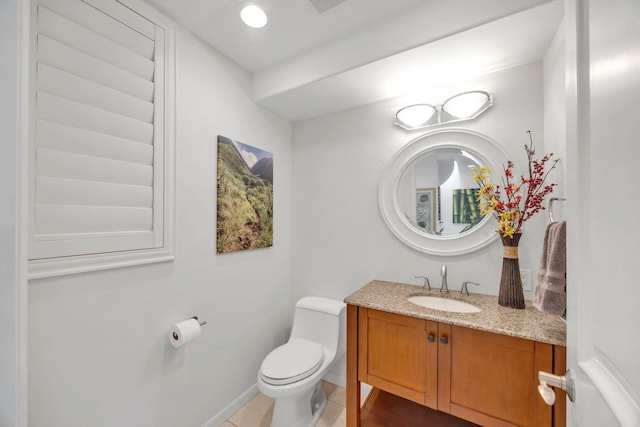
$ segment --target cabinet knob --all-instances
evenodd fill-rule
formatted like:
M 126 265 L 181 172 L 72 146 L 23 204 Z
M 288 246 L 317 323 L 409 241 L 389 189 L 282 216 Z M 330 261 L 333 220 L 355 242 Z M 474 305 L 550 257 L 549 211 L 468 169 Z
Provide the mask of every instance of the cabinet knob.
M 430 342 L 434 342 L 435 340 L 435 338 L 433 334 L 429 334 L 427 338 L 428 341 Z
M 446 336 L 442 336 L 440 339 L 441 343 L 444 344 L 448 344 L 448 338 Z

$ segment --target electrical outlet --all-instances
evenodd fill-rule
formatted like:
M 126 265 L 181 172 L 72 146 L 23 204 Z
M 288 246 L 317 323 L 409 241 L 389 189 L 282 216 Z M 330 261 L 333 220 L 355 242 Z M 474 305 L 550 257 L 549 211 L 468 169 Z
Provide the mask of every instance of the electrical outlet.
M 526 291 L 533 291 L 531 276 L 532 272 L 528 269 L 520 269 L 520 272 L 523 290 Z

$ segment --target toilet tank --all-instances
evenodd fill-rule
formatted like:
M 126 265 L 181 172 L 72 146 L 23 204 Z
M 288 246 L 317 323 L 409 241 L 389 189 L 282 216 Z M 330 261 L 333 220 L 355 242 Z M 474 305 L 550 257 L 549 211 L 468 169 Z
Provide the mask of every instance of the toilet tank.
M 346 304 L 341 301 L 320 297 L 311 296 L 300 299 L 296 304 L 293 325 L 290 339 L 299 338 L 318 343 L 322 345 L 333 352 L 337 352 L 339 344 L 343 339 L 344 331 L 346 315 Z

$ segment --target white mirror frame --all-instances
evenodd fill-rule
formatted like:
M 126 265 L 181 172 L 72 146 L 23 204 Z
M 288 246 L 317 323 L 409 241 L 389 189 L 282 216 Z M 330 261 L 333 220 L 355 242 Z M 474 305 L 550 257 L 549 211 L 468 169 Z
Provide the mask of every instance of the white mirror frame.
M 398 201 L 398 183 L 405 170 L 419 156 L 441 148 L 453 148 L 466 150 L 485 162 L 487 167 L 499 172 L 511 157 L 506 149 L 492 139 L 480 133 L 464 129 L 448 128 L 433 131 L 418 137 L 399 150 L 386 167 L 381 178 L 378 197 L 382 217 L 393 233 L 400 241 L 421 252 L 441 256 L 450 256 L 466 254 L 476 251 L 486 246 L 499 237 L 496 231 L 497 223 L 491 215 L 487 215 L 478 225 L 461 234 L 449 236 L 434 235 L 421 231 L 402 214 Z

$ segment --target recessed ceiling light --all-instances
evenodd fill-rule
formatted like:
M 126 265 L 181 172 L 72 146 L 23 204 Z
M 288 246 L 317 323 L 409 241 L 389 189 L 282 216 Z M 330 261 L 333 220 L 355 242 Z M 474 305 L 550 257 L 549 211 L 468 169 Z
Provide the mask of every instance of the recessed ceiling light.
M 240 13 L 241 18 L 245 24 L 253 28 L 260 28 L 264 27 L 267 23 L 268 19 L 265 13 L 262 9 L 257 6 L 253 5 L 248 5 L 243 8 Z

